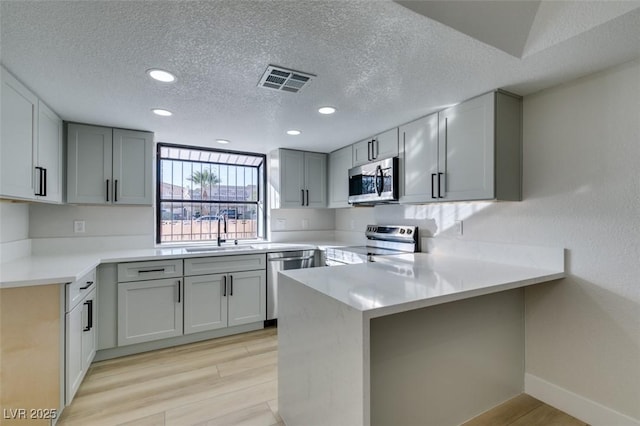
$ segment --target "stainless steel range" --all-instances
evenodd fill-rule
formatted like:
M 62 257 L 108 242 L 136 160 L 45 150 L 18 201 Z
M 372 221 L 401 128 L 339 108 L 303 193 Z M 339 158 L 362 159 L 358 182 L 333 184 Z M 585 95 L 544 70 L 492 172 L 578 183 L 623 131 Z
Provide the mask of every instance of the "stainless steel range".
M 325 264 L 328 266 L 374 262 L 376 257 L 381 256 L 416 252 L 419 248 L 418 243 L 418 228 L 414 226 L 368 225 L 366 230 L 367 246 L 344 247 L 330 248 L 326 249 L 326 257 Z

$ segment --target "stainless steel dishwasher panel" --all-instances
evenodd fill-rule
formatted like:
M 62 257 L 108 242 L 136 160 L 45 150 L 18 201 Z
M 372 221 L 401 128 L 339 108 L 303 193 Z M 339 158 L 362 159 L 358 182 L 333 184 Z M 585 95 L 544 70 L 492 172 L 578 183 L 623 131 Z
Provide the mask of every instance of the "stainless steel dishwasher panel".
M 276 319 L 278 310 L 277 305 L 278 272 L 282 271 L 315 267 L 315 250 L 302 250 L 300 251 L 290 251 L 267 253 L 267 282 L 266 303 L 267 321 Z

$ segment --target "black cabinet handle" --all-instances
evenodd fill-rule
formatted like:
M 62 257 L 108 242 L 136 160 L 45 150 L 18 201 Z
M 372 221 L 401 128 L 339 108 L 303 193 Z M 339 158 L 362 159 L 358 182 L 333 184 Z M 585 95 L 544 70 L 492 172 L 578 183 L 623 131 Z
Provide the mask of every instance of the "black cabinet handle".
M 436 199 L 437 197 L 435 193 L 435 189 L 434 180 L 436 175 L 437 174 L 433 173 L 431 175 L 431 191 L 432 195 L 431 198 Z
M 374 138 L 371 142 L 371 146 L 372 146 L 371 150 L 372 154 L 372 160 L 373 160 L 377 159 L 377 155 L 378 156 L 376 151 L 377 145 L 377 140 L 375 139 Z
M 114 202 L 116 202 L 119 200 L 117 199 L 118 193 L 118 181 L 116 178 L 114 181 Z
M 85 331 L 90 331 L 93 326 L 93 300 L 88 300 L 83 303 L 88 306 L 88 322 L 87 326 L 82 330 Z
M 230 296 L 233 296 L 233 276 L 231 275 L 229 276 L 230 280 Z
M 440 172 L 439 174 L 438 172 L 438 198 L 445 198 L 443 197 L 445 196 L 441 195 L 443 191 L 441 191 L 441 179 L 444 174 L 445 173 Z
M 46 197 L 47 195 L 47 169 L 45 168 L 43 168 L 44 182 L 42 189 L 43 194 L 42 195 Z
M 301 189 L 301 205 L 303 206 L 305 205 L 304 194 L 304 189 Z
M 226 297 L 227 293 L 227 277 L 225 274 L 223 277 L 223 297 Z
M 107 179 L 106 182 L 106 201 L 109 202 L 109 179 Z
M 309 190 L 306 190 L 306 206 L 309 206 Z
M 86 281 L 87 285 L 83 287 L 80 288 L 80 290 L 85 290 L 89 288 L 90 286 L 94 284 L 94 281 Z
M 38 196 L 43 196 L 43 169 L 42 167 L 38 167 L 36 166 L 35 168 L 38 172 L 38 180 L 39 188 L 36 190 L 35 195 Z
M 368 161 L 371 161 L 372 159 L 371 149 L 372 145 L 371 146 L 371 141 L 368 141 Z
M 181 303 L 181 280 L 179 280 L 177 281 L 178 295 L 178 302 L 176 303 Z
M 139 270 L 138 273 L 152 273 L 159 272 L 163 272 L 166 270 L 163 268 L 159 268 L 161 269 L 155 269 L 143 270 Z

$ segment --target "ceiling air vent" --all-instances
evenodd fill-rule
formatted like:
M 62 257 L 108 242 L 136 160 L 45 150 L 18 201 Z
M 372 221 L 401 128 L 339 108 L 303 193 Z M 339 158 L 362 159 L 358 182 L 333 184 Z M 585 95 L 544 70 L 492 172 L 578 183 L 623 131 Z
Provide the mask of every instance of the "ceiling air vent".
M 261 78 L 258 86 L 275 90 L 297 93 L 309 84 L 315 75 L 309 74 L 271 65 L 270 64 Z

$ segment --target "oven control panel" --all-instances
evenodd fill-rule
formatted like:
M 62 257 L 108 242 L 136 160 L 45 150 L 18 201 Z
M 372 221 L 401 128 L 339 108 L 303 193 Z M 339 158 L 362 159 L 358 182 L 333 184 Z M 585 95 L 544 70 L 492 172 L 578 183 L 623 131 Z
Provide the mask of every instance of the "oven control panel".
M 417 227 L 415 226 L 382 225 L 367 225 L 366 232 L 366 237 L 371 240 L 396 241 L 408 242 L 417 241 L 418 236 Z

